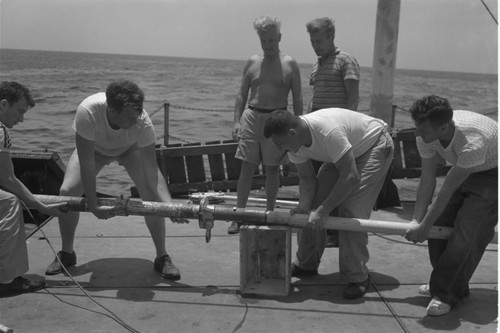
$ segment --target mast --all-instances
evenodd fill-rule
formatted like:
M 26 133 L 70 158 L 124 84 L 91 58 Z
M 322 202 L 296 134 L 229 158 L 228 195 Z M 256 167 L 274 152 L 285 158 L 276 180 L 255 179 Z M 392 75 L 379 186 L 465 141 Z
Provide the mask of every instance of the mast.
M 398 39 L 400 8 L 401 0 L 378 0 L 375 37 L 374 53 L 372 71 L 372 89 L 370 103 L 370 115 L 383 120 L 392 127 L 394 125 L 392 115 L 394 76 L 396 65 L 397 43 Z

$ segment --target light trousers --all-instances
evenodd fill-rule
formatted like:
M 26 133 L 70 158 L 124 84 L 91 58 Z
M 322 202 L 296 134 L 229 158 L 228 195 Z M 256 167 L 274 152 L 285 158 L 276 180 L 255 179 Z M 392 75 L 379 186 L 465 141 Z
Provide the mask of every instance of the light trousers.
M 393 141 L 389 134 L 384 130 L 375 144 L 364 154 L 355 159 L 360 181 L 338 207 L 339 217 L 347 217 L 369 219 L 379 193 L 381 189 L 393 158 L 394 148 Z M 369 258 L 368 245 L 368 236 L 366 232 L 339 231 L 339 267 L 341 278 L 344 282 L 353 283 L 365 281 L 368 277 L 367 263 Z M 314 270 L 318 268 L 325 248 L 326 234 L 323 229 L 313 229 L 305 228 L 297 231 L 298 249 L 295 264 L 300 268 L 308 270 Z M 313 200 L 312 206 L 313 210 L 320 205 L 331 191 L 338 178 L 338 172 L 334 164 L 324 163 L 318 172 L 317 179 L 316 194 Z

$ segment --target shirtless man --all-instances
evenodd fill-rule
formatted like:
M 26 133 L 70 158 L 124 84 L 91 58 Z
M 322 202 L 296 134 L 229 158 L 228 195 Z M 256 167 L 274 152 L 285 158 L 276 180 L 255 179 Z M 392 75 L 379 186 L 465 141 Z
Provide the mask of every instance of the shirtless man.
M 293 101 L 293 112 L 297 115 L 301 115 L 303 110 L 300 73 L 296 61 L 290 56 L 280 53 L 279 46 L 281 39 L 280 27 L 281 23 L 274 17 L 263 16 L 254 20 L 254 27 L 259 37 L 263 53 L 250 57 L 244 69 L 241 85 L 237 96 L 235 105 L 233 138 L 240 141 L 235 157 L 242 160 L 241 171 L 237 186 L 237 208 L 245 208 L 251 188 L 252 179 L 255 169 L 261 161 L 265 167 L 266 177 L 265 185 L 267 201 L 267 210 L 273 211 L 279 185 L 279 158 L 285 154 L 263 136 L 263 126 L 270 113 L 275 110 L 282 109 L 287 109 L 289 92 L 292 91 Z M 235 234 L 239 232 L 239 225 L 234 221 L 228 229 L 228 234 Z

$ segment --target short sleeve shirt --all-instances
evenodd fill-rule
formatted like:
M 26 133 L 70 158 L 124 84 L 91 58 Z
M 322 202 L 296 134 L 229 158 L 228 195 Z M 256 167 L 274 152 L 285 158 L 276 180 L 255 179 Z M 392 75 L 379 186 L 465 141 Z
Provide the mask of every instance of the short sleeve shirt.
M 347 90 L 346 92 L 344 81 L 349 79 L 359 81 L 360 79 L 360 68 L 356 59 L 351 55 L 342 51 L 337 50 L 324 59 L 319 59 L 314 66 L 310 78 L 310 83 L 313 87 L 312 108 L 316 110 L 324 108 L 339 107 L 344 109 L 347 105 Z
M 498 122 L 483 115 L 474 112 L 459 110 L 454 111 L 453 119 L 455 126 L 454 134 L 449 145 L 445 149 L 438 140 L 426 144 L 420 137 L 417 137 L 417 147 L 422 158 L 432 158 L 438 153 L 450 164 L 461 168 L 470 169 L 471 172 L 478 172 L 488 170 L 497 167 L 498 163 Z
M 115 157 L 122 154 L 134 146 L 141 148 L 156 143 L 154 128 L 150 119 L 145 110 L 143 110 L 135 125 L 128 129 L 114 129 L 110 126 L 107 115 L 107 106 L 105 93 L 103 92 L 89 96 L 78 106 L 72 127 L 76 132 L 80 136 L 95 143 L 95 151 L 105 156 Z
M 303 163 L 310 159 L 316 160 L 329 163 L 336 163 L 351 148 L 355 158 L 359 157 L 369 150 L 377 141 L 383 130 L 387 128 L 387 124 L 381 120 L 361 113 L 345 109 L 335 108 L 328 109 L 323 109 L 304 115 L 300 116 L 306 123 L 310 131 L 312 138 L 312 144 L 308 147 L 303 146 L 295 153 L 289 151 L 288 155 L 291 162 L 298 164 Z

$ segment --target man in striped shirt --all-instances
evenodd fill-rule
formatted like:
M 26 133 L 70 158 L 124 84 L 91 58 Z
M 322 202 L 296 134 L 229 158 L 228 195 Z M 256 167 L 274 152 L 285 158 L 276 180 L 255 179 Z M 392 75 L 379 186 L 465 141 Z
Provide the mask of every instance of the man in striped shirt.
M 308 112 L 315 111 L 319 109 L 336 107 L 340 108 L 344 108 L 356 111 L 358 107 L 359 97 L 359 91 L 360 69 L 357 60 L 351 55 L 338 49 L 334 44 L 335 30 L 334 22 L 330 18 L 325 17 L 321 18 L 317 18 L 307 23 L 306 27 L 310 37 L 311 44 L 318 58 L 313 68 L 310 79 L 310 83 L 313 87 L 313 95 Z

